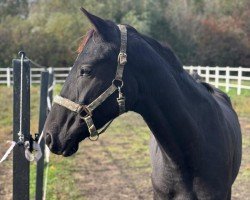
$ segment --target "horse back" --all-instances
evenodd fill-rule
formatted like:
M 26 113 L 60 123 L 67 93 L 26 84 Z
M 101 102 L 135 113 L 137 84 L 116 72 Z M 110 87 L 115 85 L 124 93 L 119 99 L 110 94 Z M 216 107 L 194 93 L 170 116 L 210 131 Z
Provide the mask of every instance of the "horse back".
M 226 94 L 222 91 L 216 88 L 213 88 L 212 96 L 220 106 L 222 113 L 228 127 L 229 131 L 227 132 L 228 136 L 229 137 L 231 142 L 230 145 L 231 145 L 230 149 L 233 155 L 232 170 L 232 183 L 233 183 L 239 171 L 240 166 L 241 162 L 242 150 L 242 141 L 240 124 L 238 118 L 238 117 L 232 106 L 230 99 L 227 94 Z
M 200 77 L 197 73 L 193 73 L 192 76 L 195 80 L 197 82 L 203 86 L 212 96 L 218 104 L 221 111 L 221 124 L 223 120 L 226 124 L 227 130 L 224 134 L 226 138 L 228 138 L 229 152 L 228 152 L 232 157 L 231 185 L 233 183 L 239 171 L 240 166 L 241 162 L 242 150 L 242 141 L 241 130 L 237 114 L 234 110 L 229 96 L 225 93 L 219 89 L 203 81 L 202 82 L 202 77 Z

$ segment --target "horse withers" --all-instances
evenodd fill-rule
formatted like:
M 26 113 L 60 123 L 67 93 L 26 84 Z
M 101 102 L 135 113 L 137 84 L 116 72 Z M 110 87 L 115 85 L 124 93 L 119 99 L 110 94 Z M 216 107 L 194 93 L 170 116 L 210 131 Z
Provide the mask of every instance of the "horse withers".
M 59 155 L 69 156 L 77 152 L 79 142 L 89 137 L 93 140 L 99 136 L 101 128 L 124 112 L 131 111 L 137 112 L 142 116 L 152 132 L 150 143 L 150 152 L 152 164 L 152 183 L 154 194 L 154 199 L 174 199 L 187 200 L 191 199 L 218 200 L 231 199 L 231 191 L 232 185 L 238 173 L 241 161 L 241 134 L 239 122 L 236 114 L 227 95 L 220 91 L 198 81 L 191 77 L 183 68 L 181 63 L 170 48 L 162 45 L 154 39 L 141 34 L 129 25 L 123 25 L 117 26 L 114 22 L 102 19 L 91 14 L 82 8 L 82 10 L 94 27 L 86 36 L 79 49 L 79 54 L 70 73 L 67 78 L 61 91 L 60 96 L 56 97 L 55 102 L 47 119 L 44 130 L 46 143 L 51 151 Z

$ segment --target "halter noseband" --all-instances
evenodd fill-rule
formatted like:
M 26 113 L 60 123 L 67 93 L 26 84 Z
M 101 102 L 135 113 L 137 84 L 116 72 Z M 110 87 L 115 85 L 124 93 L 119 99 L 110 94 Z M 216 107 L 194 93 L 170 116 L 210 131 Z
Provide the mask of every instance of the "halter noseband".
M 112 121 L 110 121 L 106 127 L 100 132 L 98 132 L 93 122 L 92 118 L 92 114 L 95 109 L 100 105 L 110 96 L 117 90 L 118 90 L 119 94 L 117 101 L 119 108 L 119 114 L 121 114 L 125 112 L 125 98 L 122 92 L 121 93 L 121 89 L 123 86 L 123 80 L 122 80 L 124 68 L 126 63 L 127 63 L 127 56 L 126 52 L 127 46 L 127 30 L 125 26 L 123 25 L 118 25 L 121 35 L 121 42 L 120 51 L 118 57 L 118 62 L 117 69 L 115 77 L 112 82 L 111 86 L 106 90 L 92 102 L 88 105 L 82 105 L 74 102 L 66 98 L 64 98 L 60 96 L 56 96 L 54 99 L 54 103 L 56 103 L 70 110 L 79 114 L 81 119 L 85 121 L 89 131 L 90 135 L 90 137 L 97 137 L 98 139 L 99 134 L 100 134 L 105 131 Z

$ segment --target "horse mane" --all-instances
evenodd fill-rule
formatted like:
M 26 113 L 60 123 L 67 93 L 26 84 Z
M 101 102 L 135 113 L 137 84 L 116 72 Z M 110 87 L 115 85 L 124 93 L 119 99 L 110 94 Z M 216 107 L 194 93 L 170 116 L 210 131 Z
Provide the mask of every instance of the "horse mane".
M 179 59 L 175 54 L 171 48 L 167 43 L 165 44 L 163 44 L 154 39 L 142 34 L 140 34 L 143 39 L 160 55 L 161 55 L 162 59 L 163 57 L 165 61 L 174 69 L 180 72 L 184 71 L 183 70 L 183 66 Z
M 140 34 L 143 39 L 160 55 L 164 58 L 167 63 L 175 70 L 181 72 L 184 70 L 182 64 L 178 58 L 171 49 L 169 45 L 167 44 L 164 45 L 158 42 L 158 41 L 147 36 L 142 34 Z M 205 87 L 209 92 L 215 96 L 216 96 L 223 100 L 229 105 L 232 106 L 231 101 L 229 96 L 222 91 L 220 89 L 216 88 L 208 83 L 204 82 L 201 77 L 197 74 L 192 74 L 191 76 L 199 83 Z
M 210 84 L 203 81 L 201 76 L 196 72 L 192 73 L 191 75 L 194 79 L 197 82 L 204 86 L 207 90 L 209 92 L 215 96 L 216 96 L 223 100 L 229 105 L 232 106 L 232 104 L 229 96 L 225 93 L 219 89 L 215 87 Z
M 88 41 L 94 34 L 95 30 L 93 29 L 92 29 L 88 31 L 87 32 L 80 43 L 77 49 L 77 53 L 80 54 L 83 50 Z
M 169 45 L 166 43 L 163 44 L 152 38 L 143 34 L 139 33 L 135 28 L 131 26 L 126 24 L 127 29 L 132 33 L 134 37 L 138 37 L 138 36 L 144 40 L 146 42 L 169 64 L 169 66 L 172 68 L 176 71 L 180 72 L 184 71 L 183 66 L 179 59 L 175 54 Z

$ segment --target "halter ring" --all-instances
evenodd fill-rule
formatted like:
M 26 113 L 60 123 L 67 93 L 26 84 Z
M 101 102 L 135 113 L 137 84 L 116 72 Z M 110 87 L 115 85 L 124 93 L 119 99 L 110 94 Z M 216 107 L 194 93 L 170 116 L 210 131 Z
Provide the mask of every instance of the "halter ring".
M 95 136 L 90 136 L 88 137 L 90 141 L 97 141 L 99 138 L 99 134 Z
M 119 79 L 118 80 L 117 78 L 113 80 L 112 83 L 114 85 L 118 88 L 122 88 L 124 84 L 123 80 Z

